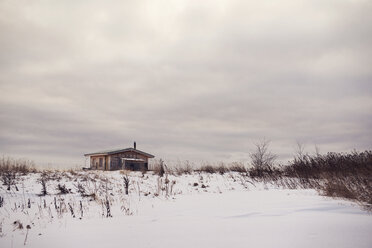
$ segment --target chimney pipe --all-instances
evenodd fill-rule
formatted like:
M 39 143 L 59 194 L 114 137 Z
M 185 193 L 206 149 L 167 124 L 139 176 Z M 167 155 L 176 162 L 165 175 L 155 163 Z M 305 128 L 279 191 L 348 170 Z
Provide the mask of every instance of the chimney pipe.
M 136 142 L 134 140 L 134 148 L 136 151 Z

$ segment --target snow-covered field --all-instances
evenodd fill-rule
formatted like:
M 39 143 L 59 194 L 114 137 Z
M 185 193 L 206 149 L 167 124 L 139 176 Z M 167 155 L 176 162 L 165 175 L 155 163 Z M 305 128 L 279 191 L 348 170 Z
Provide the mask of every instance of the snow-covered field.
M 133 172 L 129 174 L 130 183 L 129 195 L 125 195 L 123 176 L 120 172 L 81 172 L 77 174 L 65 173 L 52 173 L 47 183 L 48 196 L 39 196 L 42 187 L 38 181 L 40 174 L 36 173 L 21 177 L 17 184 L 18 192 L 13 186 L 10 192 L 2 185 L 0 194 L 4 199 L 4 206 L 0 207 L 0 247 L 166 247 L 326 247 L 372 247 L 372 215 L 360 209 L 358 205 L 346 201 L 333 199 L 321 196 L 314 190 L 288 190 L 258 183 L 251 184 L 251 179 L 237 173 L 215 174 L 200 174 L 160 177 L 151 173 L 142 174 Z M 73 193 L 61 195 L 56 189 L 58 184 L 65 185 Z M 79 183 L 87 195 L 95 193 L 95 198 L 82 196 L 77 192 Z M 107 201 L 112 217 L 107 217 Z

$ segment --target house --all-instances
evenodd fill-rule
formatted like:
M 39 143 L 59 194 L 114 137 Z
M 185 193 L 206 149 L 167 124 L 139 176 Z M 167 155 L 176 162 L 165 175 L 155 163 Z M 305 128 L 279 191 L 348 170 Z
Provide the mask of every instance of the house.
M 91 153 L 84 154 L 85 157 L 89 157 L 90 165 L 90 169 L 99 170 L 119 170 L 123 169 L 132 170 L 148 170 L 148 161 L 150 158 L 154 158 L 154 156 L 148 153 L 136 149 L 136 142 L 134 142 L 133 148 L 118 149 L 102 151 Z

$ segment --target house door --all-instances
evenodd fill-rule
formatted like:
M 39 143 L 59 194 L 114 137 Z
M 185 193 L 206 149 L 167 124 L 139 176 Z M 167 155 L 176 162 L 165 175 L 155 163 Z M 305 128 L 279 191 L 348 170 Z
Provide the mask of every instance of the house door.
M 104 169 L 103 166 L 103 158 L 99 158 L 99 167 L 103 169 Z

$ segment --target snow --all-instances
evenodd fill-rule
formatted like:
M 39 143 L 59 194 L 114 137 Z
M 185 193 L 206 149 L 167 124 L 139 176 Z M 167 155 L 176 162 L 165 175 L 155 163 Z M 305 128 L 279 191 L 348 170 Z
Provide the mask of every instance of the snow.
M 117 172 L 96 172 L 90 175 L 109 179 L 109 185 L 98 183 L 101 187 L 108 188 L 112 195 L 108 193 L 111 204 L 112 218 L 105 218 L 105 210 L 99 202 L 80 197 L 77 193 L 60 196 L 51 191 L 58 182 L 54 181 L 47 182 L 52 194 L 45 197 L 36 196 L 42 187 L 36 182 L 40 175 L 36 174 L 25 177 L 23 183 L 25 187 L 18 192 L 7 193 L 3 185 L 1 196 L 5 198 L 5 204 L 0 210 L 0 220 L 2 224 L 0 247 L 24 247 L 27 232 L 26 228 L 14 230 L 12 222 L 19 220 L 25 225 L 30 224 L 31 228 L 27 234 L 26 247 L 180 247 L 345 247 L 372 247 L 372 216 L 353 203 L 321 196 L 315 190 L 289 190 L 256 183 L 254 187 L 245 177 L 233 172 L 224 175 L 212 174 L 197 174 L 168 177 L 168 195 L 164 178 L 147 173 L 144 177 L 138 173 L 130 173 L 131 184 L 129 196 L 123 195 L 123 185 L 121 174 Z M 70 211 L 58 216 L 53 203 L 54 197 L 63 198 L 74 207 L 76 218 L 71 217 Z M 15 209 L 14 203 L 27 202 L 28 197 L 32 199 L 32 208 Z M 75 191 L 73 179 L 62 178 L 60 182 L 70 186 Z M 84 209 L 83 216 L 80 220 L 79 203 L 81 199 Z M 42 207 L 46 198 L 47 208 Z M 83 182 L 80 175 L 77 180 Z M 170 185 L 174 186 L 170 194 Z M 122 210 L 123 205 L 128 211 Z

